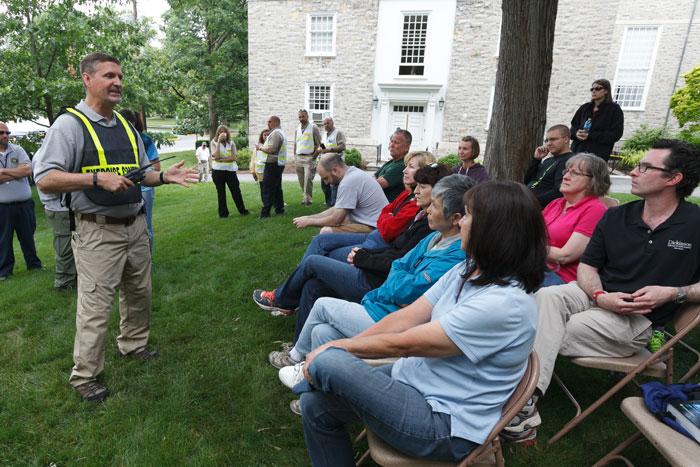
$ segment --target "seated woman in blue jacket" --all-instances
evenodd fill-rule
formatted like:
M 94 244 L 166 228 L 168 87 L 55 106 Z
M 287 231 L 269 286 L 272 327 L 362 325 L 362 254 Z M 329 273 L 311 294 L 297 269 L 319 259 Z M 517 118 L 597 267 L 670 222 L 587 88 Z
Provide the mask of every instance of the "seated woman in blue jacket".
M 334 319 L 341 331 L 334 334 L 332 338 L 352 336 L 366 329 L 390 313 L 411 303 L 420 296 L 452 267 L 464 260 L 465 256 L 460 244 L 459 231 L 459 222 L 464 213 L 463 195 L 476 184 L 472 179 L 456 175 L 451 175 L 440 180 L 433 189 L 431 203 L 427 211 L 429 226 L 436 231 L 429 235 L 402 257 L 393 261 L 388 277 L 381 287 L 368 292 L 362 299 L 362 305 L 339 300 L 331 305 L 340 305 L 333 309 Z M 300 335 L 292 349 L 272 352 L 269 357 L 270 363 L 277 367 L 291 367 L 283 371 L 289 372 L 292 367 L 303 360 L 304 356 L 312 350 L 312 333 L 315 327 L 326 318 L 326 307 L 316 305 L 324 299 L 319 298 L 311 310 L 309 317 L 303 325 Z M 300 373 L 297 366 L 296 373 Z

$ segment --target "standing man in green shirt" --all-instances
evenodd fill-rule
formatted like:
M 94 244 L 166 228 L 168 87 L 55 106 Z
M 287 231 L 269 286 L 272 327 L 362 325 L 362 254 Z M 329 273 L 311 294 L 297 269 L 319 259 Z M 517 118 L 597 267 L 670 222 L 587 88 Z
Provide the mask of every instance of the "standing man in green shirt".
M 392 159 L 384 164 L 375 174 L 378 182 L 382 188 L 389 202 L 393 201 L 404 189 L 403 181 L 404 159 L 410 148 L 412 140 L 412 136 L 409 131 L 402 129 L 397 129 L 390 139 L 388 149 Z

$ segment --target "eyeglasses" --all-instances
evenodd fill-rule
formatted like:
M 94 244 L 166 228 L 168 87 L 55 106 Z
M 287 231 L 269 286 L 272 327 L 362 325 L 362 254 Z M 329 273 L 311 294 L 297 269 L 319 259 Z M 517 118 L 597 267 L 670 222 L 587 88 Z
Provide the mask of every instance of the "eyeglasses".
M 591 87 L 590 90 L 591 92 L 595 91 L 599 91 L 604 89 L 605 88 L 601 86 L 597 86 L 595 87 Z
M 9 135 L 12 133 L 9 131 L 0 131 L 0 135 Z
M 673 171 L 663 167 L 660 167 L 654 166 L 648 163 L 640 162 L 636 167 L 640 173 L 644 173 L 648 171 L 650 169 L 659 171 L 667 173 L 673 173 Z
M 592 177 L 592 175 L 574 170 L 575 169 L 566 169 L 564 170 L 563 171 L 563 175 L 567 175 L 568 174 L 575 177 L 578 176 Z

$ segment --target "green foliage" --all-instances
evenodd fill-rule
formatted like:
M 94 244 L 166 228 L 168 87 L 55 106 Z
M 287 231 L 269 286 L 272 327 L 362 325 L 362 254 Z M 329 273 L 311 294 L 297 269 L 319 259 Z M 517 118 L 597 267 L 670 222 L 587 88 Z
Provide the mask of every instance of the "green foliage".
M 6 0 L 2 3 L 6 9 L 0 22 L 0 66 L 6 79 L 0 80 L 0 120 L 34 120 L 44 116 L 51 123 L 61 107 L 76 104 L 84 95 L 79 69 L 79 62 L 86 53 L 98 50 L 115 55 L 122 61 L 125 70 L 129 69 L 129 63 L 154 34 L 145 21 L 125 21 L 119 13 L 113 9 L 102 5 L 116 2 L 109 1 L 87 0 L 76 2 L 68 0 L 43 1 L 23 0 Z M 77 2 L 86 7 L 79 10 L 74 7 Z M 132 77 L 136 83 L 139 79 L 139 75 Z
M 31 159 L 41 145 L 43 141 L 45 136 L 45 132 L 41 131 L 34 132 L 30 132 L 23 136 L 14 139 L 14 143 L 22 147 Z
M 249 148 L 245 147 L 246 148 L 239 149 L 237 153 L 237 163 L 240 170 L 248 170 L 250 164 L 251 156 L 251 152 Z
M 355 148 L 349 148 L 344 151 L 344 160 L 347 165 L 352 166 L 363 169 L 367 166 L 366 165 L 363 160 L 362 156 L 359 150 Z
M 625 141 L 621 148 L 621 156 L 639 151 L 649 149 L 654 142 L 660 139 L 669 138 L 671 135 L 666 127 L 655 128 L 651 128 L 644 124 L 643 124 Z
M 648 148 L 644 149 L 640 149 L 635 151 L 631 151 L 621 154 L 621 159 L 617 165 L 617 169 L 631 171 L 641 160 L 647 152 Z
M 175 143 L 177 137 L 171 132 L 153 132 L 149 131 L 148 134 L 153 140 L 157 148 L 159 149 L 162 147 L 173 146 Z
M 237 135 L 233 137 L 234 142 L 237 148 L 240 149 L 248 147 L 249 143 L 247 131 L 247 122 L 241 121 L 237 126 Z
M 700 64 L 684 75 L 685 86 L 675 91 L 671 98 L 670 105 L 671 110 L 678 121 L 681 128 L 687 124 L 700 124 Z
M 686 128 L 680 131 L 678 135 L 678 138 L 691 144 L 695 146 L 700 150 L 700 124 L 695 125 L 690 125 Z
M 219 122 L 237 122 L 246 119 L 248 105 L 247 86 L 248 74 L 247 61 L 247 2 L 243 0 L 222 0 L 215 2 L 207 0 L 169 0 L 170 10 L 164 15 L 166 39 L 165 50 L 168 59 L 167 67 L 171 76 L 170 89 L 177 98 L 175 113 L 178 121 L 178 130 L 190 133 L 214 133 Z
M 460 161 L 457 155 L 452 153 L 442 157 L 438 159 L 438 162 L 449 166 L 452 167 L 456 166 L 460 164 Z

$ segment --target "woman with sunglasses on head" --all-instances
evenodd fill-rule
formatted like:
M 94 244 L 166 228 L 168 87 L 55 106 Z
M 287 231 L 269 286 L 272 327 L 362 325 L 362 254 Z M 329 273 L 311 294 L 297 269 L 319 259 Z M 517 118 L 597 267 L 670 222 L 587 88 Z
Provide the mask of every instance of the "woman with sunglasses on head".
M 547 228 L 548 238 L 548 250 L 547 261 L 551 271 L 546 275 L 543 286 L 556 285 L 575 281 L 579 259 L 583 253 L 598 222 L 602 217 L 607 208 L 600 198 L 606 195 L 611 184 L 607 164 L 601 158 L 589 153 L 581 153 L 574 156 L 567 161 L 562 182 L 559 190 L 564 197 L 554 200 L 545 207 L 542 213 Z
M 607 161 L 612 151 L 614 144 L 622 137 L 624 128 L 624 118 L 623 111 L 617 103 L 613 102 L 610 82 L 606 79 L 599 79 L 594 81 L 590 89 L 591 95 L 591 101 L 581 105 L 575 114 L 571 122 L 570 132 L 573 153 L 590 152 Z

